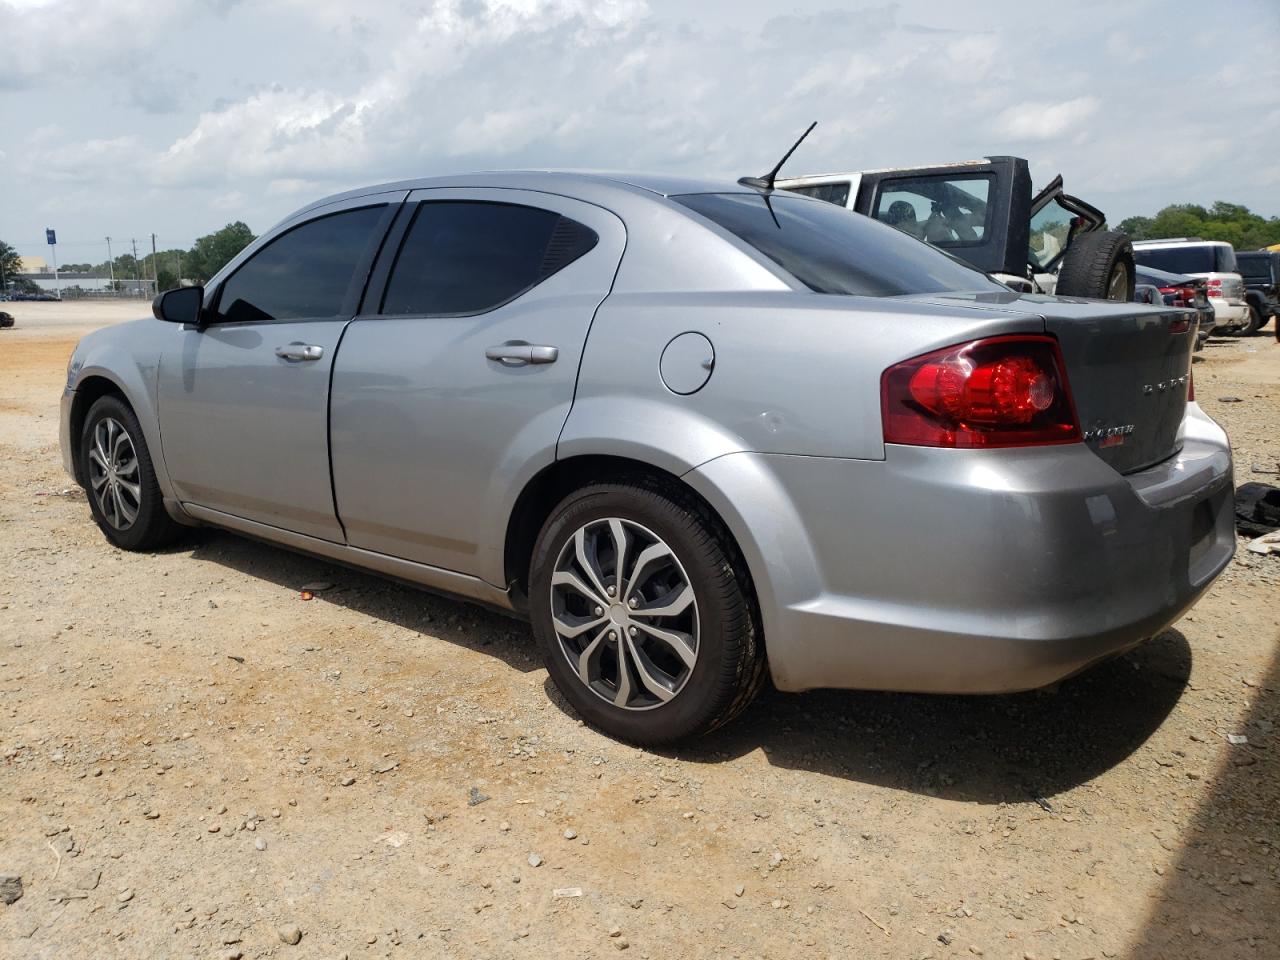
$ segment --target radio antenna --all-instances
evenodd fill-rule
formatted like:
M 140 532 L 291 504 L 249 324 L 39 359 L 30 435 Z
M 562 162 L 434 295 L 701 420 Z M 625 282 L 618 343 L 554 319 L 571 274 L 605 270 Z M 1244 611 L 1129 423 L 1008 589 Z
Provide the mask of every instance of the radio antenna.
M 754 187 L 769 192 L 774 190 L 774 185 L 777 175 L 783 166 L 799 146 L 816 126 L 818 121 L 814 121 L 804 132 L 771 170 L 762 177 L 743 177 L 738 180 L 739 185 Z

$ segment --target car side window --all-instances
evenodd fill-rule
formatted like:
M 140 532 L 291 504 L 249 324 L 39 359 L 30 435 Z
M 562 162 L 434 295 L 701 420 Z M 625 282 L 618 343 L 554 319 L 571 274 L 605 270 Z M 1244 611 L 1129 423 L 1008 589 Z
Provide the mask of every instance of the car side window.
M 442 200 L 421 202 L 395 260 L 380 312 L 393 315 L 454 316 L 480 314 L 513 300 L 591 250 L 599 240 L 594 230 L 551 210 L 499 202 Z
M 790 187 L 786 188 L 790 191 L 845 207 L 848 201 L 851 183 L 847 182 Z
M 988 176 L 954 177 L 925 176 L 916 178 L 888 180 L 881 185 L 873 214 L 875 218 L 915 237 L 942 246 L 956 246 L 982 242 L 987 228 L 988 202 L 991 182 Z
M 223 283 L 218 299 L 218 322 L 231 323 L 340 316 L 357 267 L 369 247 L 385 210 L 385 204 L 337 212 L 307 222 L 280 235 L 246 261 Z

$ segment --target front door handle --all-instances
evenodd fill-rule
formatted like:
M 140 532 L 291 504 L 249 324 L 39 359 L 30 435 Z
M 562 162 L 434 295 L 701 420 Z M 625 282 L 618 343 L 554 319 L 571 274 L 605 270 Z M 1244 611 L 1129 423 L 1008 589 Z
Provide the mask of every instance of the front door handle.
M 309 361 L 316 361 L 323 357 L 323 347 L 316 345 L 310 345 L 296 341 L 284 346 L 280 346 L 275 349 L 275 356 L 290 362 Z
M 509 341 L 504 344 L 486 349 L 485 354 L 487 359 L 498 362 L 506 366 L 522 366 L 532 364 L 550 364 L 558 359 L 558 348 L 554 346 L 533 344 L 523 341 Z

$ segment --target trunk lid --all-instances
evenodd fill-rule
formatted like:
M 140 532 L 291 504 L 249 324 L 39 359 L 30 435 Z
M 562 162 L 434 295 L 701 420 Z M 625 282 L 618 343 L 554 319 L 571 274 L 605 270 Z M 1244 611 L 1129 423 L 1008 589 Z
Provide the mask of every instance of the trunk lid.
M 1099 457 L 1123 474 L 1138 471 L 1170 457 L 1181 449 L 1181 425 L 1185 414 L 1197 320 L 1194 311 L 1125 304 L 1082 303 L 1048 300 L 1042 304 L 1046 332 L 1058 338 L 1085 442 Z
M 1010 293 L 1006 295 L 937 295 L 909 298 L 940 304 L 1022 313 L 1043 323 L 1045 332 L 1058 338 L 1073 399 L 1087 447 L 1120 473 L 1137 472 L 1179 452 L 1199 315 L 1193 310 Z

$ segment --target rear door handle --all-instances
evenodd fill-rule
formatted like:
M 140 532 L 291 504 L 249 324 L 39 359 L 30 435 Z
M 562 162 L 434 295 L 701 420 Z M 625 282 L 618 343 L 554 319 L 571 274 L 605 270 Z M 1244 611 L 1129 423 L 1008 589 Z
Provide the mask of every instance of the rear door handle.
M 485 354 L 487 359 L 512 367 L 534 364 L 547 364 L 555 362 L 558 358 L 558 348 L 550 345 L 537 345 L 522 341 L 509 341 L 503 344 L 486 349 Z
M 315 361 L 321 359 L 324 353 L 323 347 L 316 345 L 311 345 L 298 342 L 293 342 L 287 345 L 275 348 L 275 356 L 290 362 L 309 361 Z

